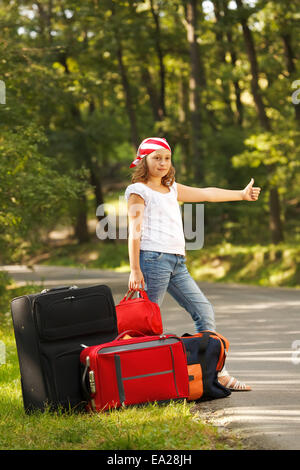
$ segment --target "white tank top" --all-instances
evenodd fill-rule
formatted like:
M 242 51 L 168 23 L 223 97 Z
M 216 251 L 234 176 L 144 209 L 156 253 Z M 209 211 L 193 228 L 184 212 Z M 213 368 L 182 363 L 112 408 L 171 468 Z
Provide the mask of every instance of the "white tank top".
M 169 193 L 162 193 L 152 189 L 143 183 L 140 182 L 129 185 L 125 191 L 125 197 L 127 201 L 131 193 L 137 194 L 143 198 L 145 202 L 144 215 L 141 231 L 140 249 L 143 250 L 157 251 L 161 252 L 185 255 L 185 239 L 183 229 L 181 210 L 180 206 L 177 200 L 177 184 L 175 180 L 170 189 Z

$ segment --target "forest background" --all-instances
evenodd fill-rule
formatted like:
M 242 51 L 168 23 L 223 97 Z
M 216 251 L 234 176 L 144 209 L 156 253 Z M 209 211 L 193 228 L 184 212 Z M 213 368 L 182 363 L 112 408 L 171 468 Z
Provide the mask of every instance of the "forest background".
M 299 35 L 299 1 L 238 0 L 234 1 L 160 0 L 133 1 L 95 0 L 76 1 L 54 0 L 26 1 L 2 0 L 0 6 L 1 43 L 0 70 L 1 89 L 0 120 L 0 259 L 1 265 L 45 263 L 77 265 L 122 270 L 129 269 L 127 239 L 99 239 L 96 232 L 97 224 L 108 214 L 96 215 L 98 206 L 115 207 L 130 181 L 132 171 L 129 166 L 142 139 L 149 136 L 165 137 L 171 145 L 177 182 L 198 187 L 211 186 L 242 190 L 252 178 L 263 189 L 258 202 L 205 204 L 205 241 L 203 249 L 187 252 L 190 269 L 197 279 L 251 282 L 267 285 L 300 286 L 300 175 L 299 171 L 300 103 L 300 70 L 297 64 Z M 9 282 L 4 269 L 0 276 L 3 289 Z

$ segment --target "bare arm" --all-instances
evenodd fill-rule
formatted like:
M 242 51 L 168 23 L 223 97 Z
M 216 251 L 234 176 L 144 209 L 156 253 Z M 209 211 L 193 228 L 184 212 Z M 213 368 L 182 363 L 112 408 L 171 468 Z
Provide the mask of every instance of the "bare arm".
M 178 197 L 178 201 L 189 202 L 216 202 L 239 201 L 243 200 L 252 201 L 257 201 L 261 188 L 257 187 L 253 187 L 254 180 L 252 178 L 249 184 L 242 190 L 230 190 L 212 187 L 204 188 L 199 188 L 187 186 L 177 183 Z
M 140 267 L 139 259 L 140 251 L 140 241 L 144 210 L 144 200 L 139 195 L 135 194 L 130 194 L 128 201 L 128 214 L 129 226 L 128 249 L 131 273 L 129 278 L 128 287 L 131 290 L 136 290 L 141 286 L 144 290 L 145 286 L 144 278 Z

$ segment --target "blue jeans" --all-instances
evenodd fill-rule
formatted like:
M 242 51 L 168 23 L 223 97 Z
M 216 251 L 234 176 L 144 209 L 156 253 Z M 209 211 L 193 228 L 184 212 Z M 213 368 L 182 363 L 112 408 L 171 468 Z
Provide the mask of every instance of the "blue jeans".
M 215 331 L 215 326 L 214 311 L 212 306 L 200 289 L 189 273 L 185 263 L 186 259 L 183 255 L 179 255 L 147 250 L 140 250 L 140 267 L 144 277 L 145 283 L 145 289 L 150 300 L 161 306 L 165 295 L 166 291 L 184 308 L 189 312 L 195 323 L 196 331 L 207 330 Z

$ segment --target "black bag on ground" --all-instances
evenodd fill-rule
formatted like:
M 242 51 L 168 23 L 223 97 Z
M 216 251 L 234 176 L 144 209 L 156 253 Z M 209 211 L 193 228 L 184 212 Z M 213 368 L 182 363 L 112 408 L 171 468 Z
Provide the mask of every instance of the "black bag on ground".
M 82 349 L 81 344 L 93 345 L 100 344 L 113 340 L 118 334 L 115 306 L 111 290 L 107 285 L 95 285 L 87 287 L 66 286 L 45 290 L 40 293 L 21 296 L 13 299 L 11 303 L 11 310 L 17 349 L 20 369 L 22 392 L 25 411 L 28 413 L 35 410 L 44 410 L 48 406 L 52 409 L 68 410 L 72 408 L 83 409 L 85 403 L 80 384 L 80 353 Z
M 227 397 L 231 394 L 230 390 L 222 385 L 218 382 L 218 373 L 224 366 L 227 352 L 229 347 L 229 343 L 227 339 L 216 332 L 206 330 L 199 333 L 192 335 L 185 333 L 181 338 L 184 344 L 186 350 L 189 379 L 189 396 L 188 400 L 208 400 Z

